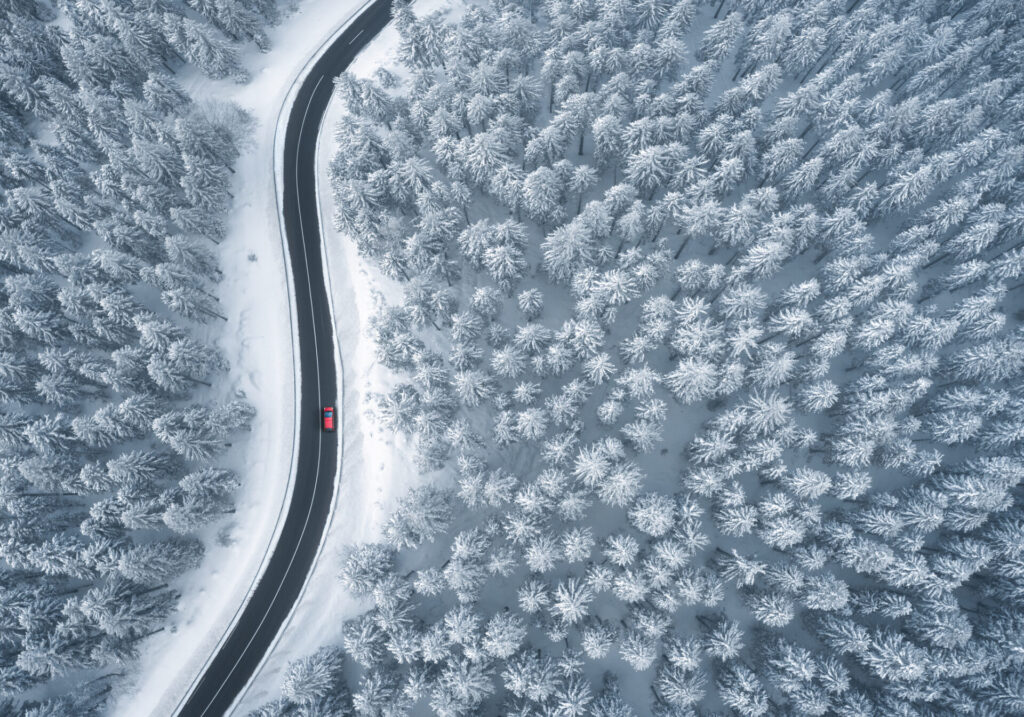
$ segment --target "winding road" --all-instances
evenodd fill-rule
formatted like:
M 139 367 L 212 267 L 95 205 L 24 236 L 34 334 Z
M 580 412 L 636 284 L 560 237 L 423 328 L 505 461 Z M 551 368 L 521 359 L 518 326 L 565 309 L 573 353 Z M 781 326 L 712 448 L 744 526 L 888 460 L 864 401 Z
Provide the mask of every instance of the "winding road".
M 296 472 L 294 486 L 284 523 L 263 574 L 229 634 L 177 711 L 184 717 L 212 717 L 228 714 L 267 652 L 302 591 L 317 554 L 333 503 L 340 435 L 320 431 L 320 412 L 323 405 L 341 406 L 336 369 L 334 331 L 322 260 L 315 168 L 317 135 L 333 89 L 333 80 L 390 20 L 391 0 L 377 0 L 366 7 L 320 56 L 302 83 L 288 117 L 283 156 L 283 194 L 281 208 L 293 279 L 301 372 Z

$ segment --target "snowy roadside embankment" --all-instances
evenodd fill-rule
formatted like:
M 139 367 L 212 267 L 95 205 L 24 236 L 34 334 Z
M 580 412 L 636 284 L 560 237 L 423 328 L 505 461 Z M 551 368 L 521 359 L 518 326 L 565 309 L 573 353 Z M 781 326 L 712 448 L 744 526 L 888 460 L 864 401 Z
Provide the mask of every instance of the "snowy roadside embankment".
M 275 175 L 275 142 L 279 116 L 296 79 L 296 70 L 362 6 L 361 0 L 307 0 L 271 30 L 272 50 L 266 54 L 250 51 L 244 61 L 253 78 L 243 86 L 198 77 L 181 78 L 183 85 L 195 99 L 213 98 L 236 102 L 253 117 L 252 138 L 237 163 L 232 190 L 235 198 L 228 222 L 229 234 L 218 250 L 225 277 L 218 290 L 229 324 L 209 331 L 231 365 L 230 378 L 221 389 L 229 395 L 241 390 L 258 411 L 251 434 L 223 458 L 221 465 L 236 470 L 243 483 L 236 496 L 236 512 L 200 533 L 207 550 L 202 565 L 175 583 L 182 597 L 165 630 L 142 643 L 140 660 L 109 703 L 110 715 L 170 715 L 216 650 L 254 587 L 283 518 L 291 488 L 296 425 L 297 367 L 289 278 L 280 230 Z
M 286 663 L 314 651 L 320 646 L 340 643 L 343 622 L 367 609 L 369 604 L 350 595 L 337 584 L 342 554 L 346 547 L 378 539 L 384 523 L 399 499 L 412 487 L 429 479 L 418 472 L 404 438 L 378 428 L 369 414 L 372 394 L 388 388 L 394 380 L 392 373 L 375 361 L 373 342 L 365 335 L 377 296 L 395 299 L 359 255 L 353 242 L 333 228 L 334 202 L 327 179 L 328 165 L 337 148 L 332 131 L 343 116 L 343 105 L 333 97 L 318 132 L 317 170 L 324 258 L 330 296 L 335 312 L 335 329 L 341 360 L 342 409 L 340 481 L 335 496 L 335 506 L 322 551 L 303 594 L 269 654 L 238 703 L 237 714 L 243 714 L 278 695 Z M 362 51 L 348 70 L 359 77 L 369 77 L 377 67 L 394 64 L 399 37 L 397 31 L 389 25 Z M 451 4 L 449 0 L 419 0 L 414 4 L 417 15 L 432 12 Z

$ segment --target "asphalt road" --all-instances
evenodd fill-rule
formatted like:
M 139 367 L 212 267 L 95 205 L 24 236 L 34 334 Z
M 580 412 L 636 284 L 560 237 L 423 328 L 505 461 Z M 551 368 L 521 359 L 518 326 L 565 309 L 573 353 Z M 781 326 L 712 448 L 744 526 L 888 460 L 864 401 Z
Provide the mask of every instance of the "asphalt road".
M 339 434 L 324 434 L 320 429 L 320 411 L 325 404 L 341 409 L 334 355 L 335 340 L 320 250 L 321 241 L 315 179 L 316 137 L 333 88 L 332 79 L 348 66 L 358 51 L 386 25 L 390 18 L 391 0 L 378 0 L 367 7 L 320 57 L 303 83 L 289 114 L 284 145 L 284 174 L 282 210 L 295 291 L 301 372 L 300 431 L 297 441 L 298 457 L 294 488 L 283 527 L 263 575 L 227 639 L 178 711 L 184 717 L 211 717 L 229 714 L 234 702 L 252 676 L 300 594 L 319 547 L 333 501 Z M 341 429 L 341 414 L 336 421 Z

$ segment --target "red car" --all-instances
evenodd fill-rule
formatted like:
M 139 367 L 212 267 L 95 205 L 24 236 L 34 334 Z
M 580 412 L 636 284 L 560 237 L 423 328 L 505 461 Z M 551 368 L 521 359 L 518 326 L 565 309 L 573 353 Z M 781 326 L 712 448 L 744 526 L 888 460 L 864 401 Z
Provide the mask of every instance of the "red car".
M 325 432 L 335 432 L 334 413 L 334 408 L 326 405 L 322 410 L 322 427 Z

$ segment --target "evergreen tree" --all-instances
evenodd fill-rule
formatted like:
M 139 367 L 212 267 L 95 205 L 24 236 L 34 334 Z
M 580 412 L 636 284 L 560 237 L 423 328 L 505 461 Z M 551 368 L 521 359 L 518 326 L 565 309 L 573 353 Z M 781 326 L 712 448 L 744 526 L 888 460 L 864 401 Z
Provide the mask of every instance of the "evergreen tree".
M 343 657 L 339 650 L 329 648 L 323 648 L 312 655 L 301 658 L 289 664 L 282 685 L 282 691 L 285 697 L 293 702 L 308 708 L 328 709 L 334 714 L 352 714 L 350 702 L 343 675 Z

